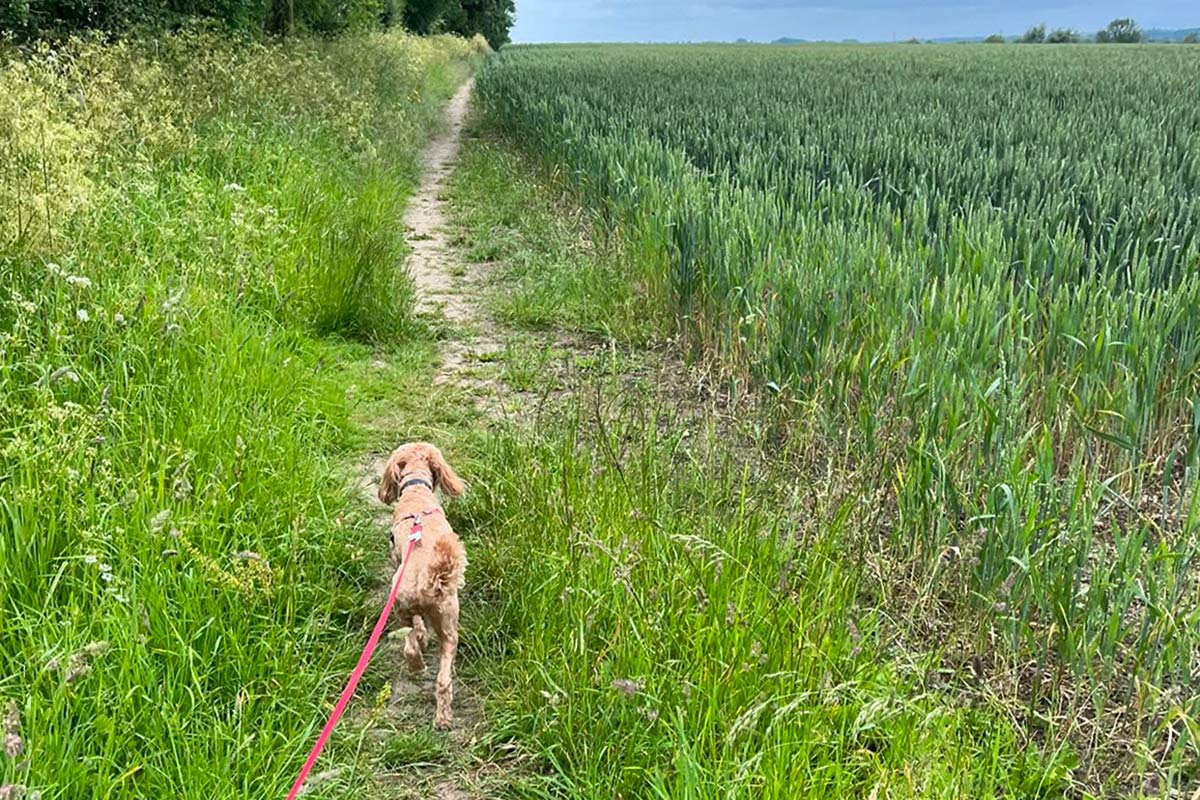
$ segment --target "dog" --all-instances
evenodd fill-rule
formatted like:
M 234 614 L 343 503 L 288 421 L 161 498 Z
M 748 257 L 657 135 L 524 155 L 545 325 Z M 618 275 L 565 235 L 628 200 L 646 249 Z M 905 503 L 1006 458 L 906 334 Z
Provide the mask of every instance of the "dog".
M 464 548 L 448 522 L 435 493 L 437 489 L 452 497 L 464 492 L 464 485 L 435 445 L 423 442 L 403 444 L 392 453 L 382 474 L 378 494 L 380 502 L 393 506 L 390 550 L 393 567 L 398 568 L 408 545 L 410 534 L 419 521 L 421 536 L 413 550 L 398 592 L 397 609 L 400 618 L 411 623 L 404 650 L 406 664 L 414 675 L 423 672 L 425 666 L 422 652 L 426 637 L 426 620 L 439 637 L 440 652 L 436 683 L 436 706 L 435 725 L 444 731 L 452 725 L 452 672 L 458 641 L 459 608 L 458 591 L 463 585 L 467 561 Z

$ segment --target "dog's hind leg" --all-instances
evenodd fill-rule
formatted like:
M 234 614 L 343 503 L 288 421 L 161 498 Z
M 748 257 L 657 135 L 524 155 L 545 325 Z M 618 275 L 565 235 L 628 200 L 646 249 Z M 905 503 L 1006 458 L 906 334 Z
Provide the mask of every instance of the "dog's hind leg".
M 450 728 L 453 720 L 452 706 L 453 696 L 452 674 L 458 639 L 458 603 L 456 595 L 443 599 L 441 606 L 431 619 L 439 638 L 440 656 L 436 684 L 436 696 L 437 706 L 435 720 L 436 727 L 444 730 Z
M 412 620 L 412 627 L 406 638 L 404 652 L 406 662 L 410 671 L 415 674 L 423 672 L 425 667 L 422 652 L 426 637 L 426 630 L 421 614 L 414 614 Z

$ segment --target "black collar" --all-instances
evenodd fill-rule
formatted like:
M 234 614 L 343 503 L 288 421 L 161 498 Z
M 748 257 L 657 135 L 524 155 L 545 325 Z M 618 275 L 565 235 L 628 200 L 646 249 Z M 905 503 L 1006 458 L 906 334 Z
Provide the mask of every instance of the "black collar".
M 408 488 L 414 485 L 423 485 L 431 491 L 434 489 L 433 485 L 428 481 L 423 478 L 417 477 L 409 479 L 401 484 L 398 494 L 402 494 Z

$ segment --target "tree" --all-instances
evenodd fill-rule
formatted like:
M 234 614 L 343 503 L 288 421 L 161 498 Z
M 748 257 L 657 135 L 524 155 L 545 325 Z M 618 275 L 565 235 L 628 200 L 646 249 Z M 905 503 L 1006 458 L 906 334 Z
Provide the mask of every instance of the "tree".
M 514 21 L 515 8 L 514 0 L 461 0 L 461 5 L 446 16 L 446 30 L 468 37 L 478 33 L 483 35 L 493 49 L 497 49 L 510 41 L 509 32 Z
M 992 34 L 987 37 L 983 42 L 990 44 L 1002 44 L 1006 42 L 1005 38 L 999 34 Z
M 1039 24 L 1028 29 L 1020 40 L 1024 43 L 1044 43 L 1046 36 L 1046 26 L 1043 24 Z
M 1072 29 L 1066 28 L 1058 28 L 1049 33 L 1046 41 L 1050 43 L 1076 43 L 1080 41 L 1080 35 Z
M 1102 43 L 1134 43 L 1141 42 L 1143 38 L 1143 32 L 1132 18 L 1121 18 L 1112 20 L 1105 29 L 1098 32 L 1096 36 L 1096 41 Z
M 1196 44 L 1200 43 L 1200 35 L 1196 32 L 1191 32 L 1183 38 L 1182 42 L 1188 44 Z
M 514 0 L 382 0 L 0 0 L 0 42 L 7 33 L 20 40 L 38 37 L 56 37 L 87 29 L 122 31 L 139 25 L 170 29 L 194 17 L 214 20 L 230 29 L 254 36 L 289 34 L 300 31 L 333 35 L 348 30 L 387 27 L 402 22 L 412 31 L 423 34 L 451 31 L 468 37 L 480 32 L 494 48 L 507 42 L 514 15 Z

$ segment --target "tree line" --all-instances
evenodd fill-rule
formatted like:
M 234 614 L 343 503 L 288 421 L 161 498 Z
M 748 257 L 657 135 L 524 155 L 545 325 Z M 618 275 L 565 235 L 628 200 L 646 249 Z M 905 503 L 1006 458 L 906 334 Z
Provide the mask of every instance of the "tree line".
M 1106 27 L 1095 34 L 1093 40 L 1098 43 L 1138 43 L 1145 40 L 1145 35 L 1133 18 L 1119 18 L 1111 21 Z M 1029 28 L 1017 41 L 1028 44 L 1051 43 L 1077 43 L 1085 40 L 1084 35 L 1074 29 L 1066 28 L 1057 28 L 1048 32 L 1045 24 L 1039 24 Z M 994 34 L 984 41 L 990 43 L 1002 43 L 1007 41 L 1002 35 Z M 1197 43 L 1200 39 L 1196 33 L 1190 33 L 1182 41 L 1186 43 Z
M 480 32 L 494 48 L 508 42 L 515 11 L 513 0 L 0 0 L 0 39 L 5 35 L 19 40 L 60 37 L 81 30 L 119 31 L 137 27 L 176 27 L 194 19 L 209 19 L 234 31 L 260 36 L 286 35 L 302 31 L 328 35 L 349 31 L 402 25 L 415 33 L 426 34 L 444 32 L 470 36 Z

